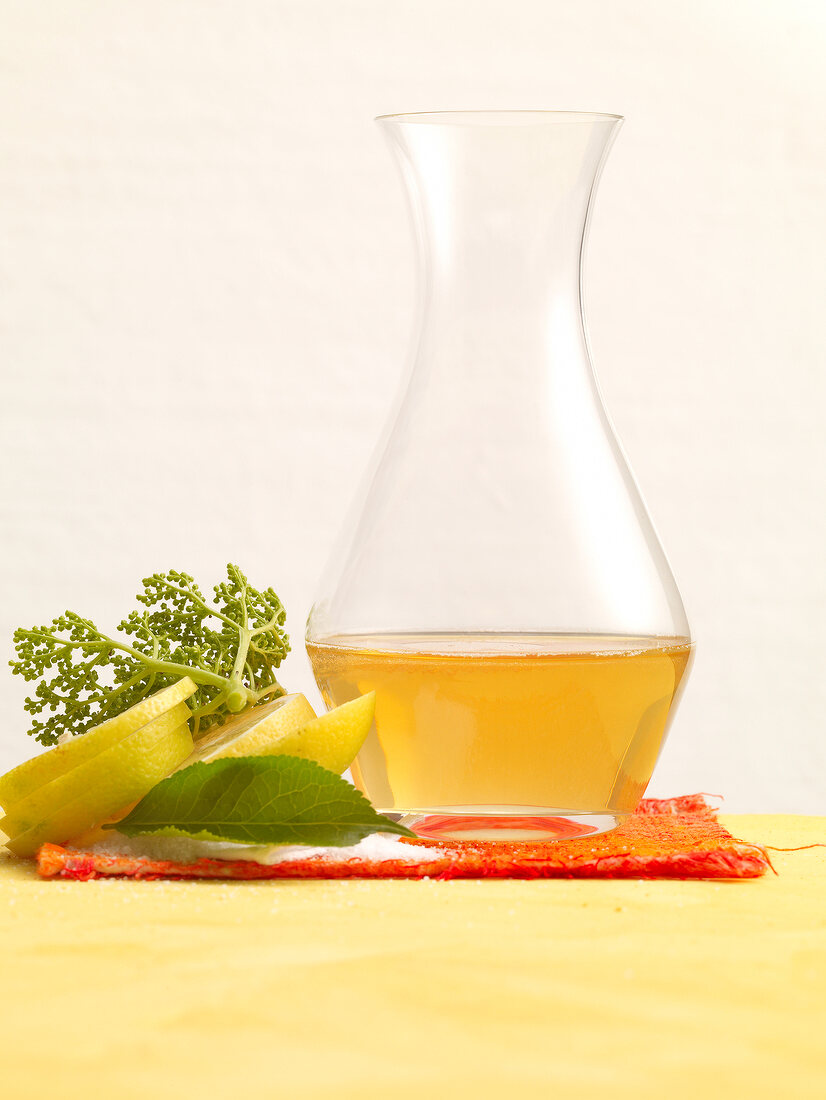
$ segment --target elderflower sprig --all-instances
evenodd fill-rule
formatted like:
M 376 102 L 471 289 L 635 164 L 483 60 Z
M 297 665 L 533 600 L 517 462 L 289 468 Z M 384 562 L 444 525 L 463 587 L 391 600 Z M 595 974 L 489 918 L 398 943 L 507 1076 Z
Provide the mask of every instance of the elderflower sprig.
M 30 734 L 45 745 L 54 745 L 63 733 L 81 734 L 102 721 L 124 711 L 148 695 L 187 674 L 199 687 L 191 701 L 195 737 L 222 723 L 227 717 L 285 693 L 274 673 L 289 650 L 283 605 L 272 588 L 260 591 L 250 586 L 244 573 L 233 564 L 227 565 L 227 580 L 215 586 L 213 601 L 207 601 L 192 576 L 175 570 L 146 577 L 136 598 L 143 607 L 128 614 L 117 627 L 126 637 L 111 636 L 99 630 L 93 621 L 68 610 L 49 625 L 14 631 L 17 659 L 10 662 L 13 672 L 38 685 L 23 706 L 34 718 Z

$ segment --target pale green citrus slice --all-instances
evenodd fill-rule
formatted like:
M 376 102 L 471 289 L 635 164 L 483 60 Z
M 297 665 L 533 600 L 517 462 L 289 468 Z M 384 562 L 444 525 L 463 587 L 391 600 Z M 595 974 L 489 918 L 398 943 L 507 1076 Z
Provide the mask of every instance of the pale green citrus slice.
M 274 748 L 286 737 L 294 733 L 317 716 L 304 695 L 296 693 L 282 696 L 229 719 L 223 726 L 198 741 L 192 756 L 183 763 L 182 768 L 198 762 L 207 762 L 226 757 L 268 755 L 282 750 Z
M 0 826 L 7 835 L 14 836 L 46 817 L 57 807 L 69 803 L 108 779 L 111 768 L 119 766 L 117 762 L 124 758 L 128 770 L 131 753 L 141 751 L 137 746 L 155 743 L 188 722 L 191 713 L 186 703 L 181 702 L 158 716 L 135 732 L 96 756 L 71 768 L 56 778 L 39 786 L 24 798 L 7 805 L 7 814 L 0 822 Z M 115 757 L 111 754 L 122 745 L 125 751 Z M 141 734 L 140 741 L 136 740 L 136 734 Z
M 124 808 L 138 801 L 153 787 L 172 772 L 192 751 L 193 743 L 188 724 L 182 724 L 170 730 L 162 715 L 76 769 L 71 788 L 61 785 L 62 797 L 35 812 L 13 812 L 0 822 L 0 828 L 11 837 L 6 846 L 18 856 L 31 856 L 44 842 L 62 843 L 111 818 Z M 65 797 L 70 789 L 75 791 L 70 798 Z
M 256 710 L 244 717 L 245 734 L 244 741 L 233 743 L 231 752 L 220 755 L 292 755 L 312 760 L 340 775 L 352 762 L 362 745 L 370 729 L 375 709 L 375 693 L 371 692 L 300 725 L 291 724 L 277 732 L 269 726 L 270 718 L 256 719 Z M 195 763 L 201 748 L 200 743 L 194 755 L 183 766 Z M 259 732 L 259 725 L 267 723 L 265 729 Z
M 144 699 L 119 715 L 105 721 L 88 732 L 27 761 L 0 777 L 0 806 L 6 809 L 25 798 L 37 788 L 58 778 L 79 765 L 85 763 L 191 696 L 198 689 L 189 676 L 184 678 Z
M 339 775 L 353 762 L 369 731 L 375 711 L 375 693 L 371 692 L 341 706 L 320 717 L 315 717 L 305 698 L 300 695 L 283 697 L 271 704 L 255 708 L 250 712 L 228 722 L 219 733 L 199 742 L 194 753 L 181 767 L 186 767 L 197 762 L 207 762 L 225 756 L 293 755 L 312 760 Z M 296 700 L 287 710 L 287 700 Z M 308 714 L 312 717 L 308 720 L 300 716 Z

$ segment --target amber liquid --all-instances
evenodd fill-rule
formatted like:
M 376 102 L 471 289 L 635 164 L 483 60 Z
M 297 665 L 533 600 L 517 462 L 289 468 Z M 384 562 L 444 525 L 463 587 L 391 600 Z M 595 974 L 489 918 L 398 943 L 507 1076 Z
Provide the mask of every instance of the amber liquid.
M 693 652 L 688 638 L 531 634 L 378 634 L 334 637 L 306 644 L 315 678 L 328 706 L 336 706 L 370 690 L 376 691 L 376 721 L 352 769 L 354 781 L 380 811 L 407 814 L 625 814 L 633 811 L 647 786 L 665 736 L 669 714 Z

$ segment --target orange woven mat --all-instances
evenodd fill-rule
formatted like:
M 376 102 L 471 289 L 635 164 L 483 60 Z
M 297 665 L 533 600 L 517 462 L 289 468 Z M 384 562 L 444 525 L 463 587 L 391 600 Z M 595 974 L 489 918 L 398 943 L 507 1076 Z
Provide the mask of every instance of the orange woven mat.
M 735 839 L 716 819 L 716 812 L 700 794 L 665 800 L 643 800 L 635 814 L 613 832 L 569 840 L 536 842 L 415 840 L 402 842 L 417 846 L 419 858 L 336 858 L 333 850 L 268 866 L 248 861 L 201 859 L 189 864 L 43 845 L 37 857 L 40 875 L 83 880 L 105 876 L 122 876 L 140 879 L 167 878 L 222 878 L 226 879 L 345 878 L 623 878 L 752 878 L 764 875 L 771 865 L 763 847 Z

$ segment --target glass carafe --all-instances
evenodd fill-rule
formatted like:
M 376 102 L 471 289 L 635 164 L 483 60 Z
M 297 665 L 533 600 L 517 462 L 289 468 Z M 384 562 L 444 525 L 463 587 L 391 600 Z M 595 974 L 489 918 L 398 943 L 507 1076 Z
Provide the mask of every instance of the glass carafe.
M 635 808 L 649 781 L 692 653 L 688 623 L 675 581 L 602 402 L 589 353 L 582 303 L 582 262 L 589 216 L 603 163 L 622 120 L 614 115 L 529 111 L 399 114 L 377 119 L 399 161 L 409 197 L 420 257 L 420 315 L 412 362 L 354 512 L 331 558 L 308 622 L 306 644 L 317 682 L 328 706 L 376 690 L 376 722 L 353 768 L 354 780 L 380 811 L 400 815 L 424 836 L 558 839 L 610 829 Z

